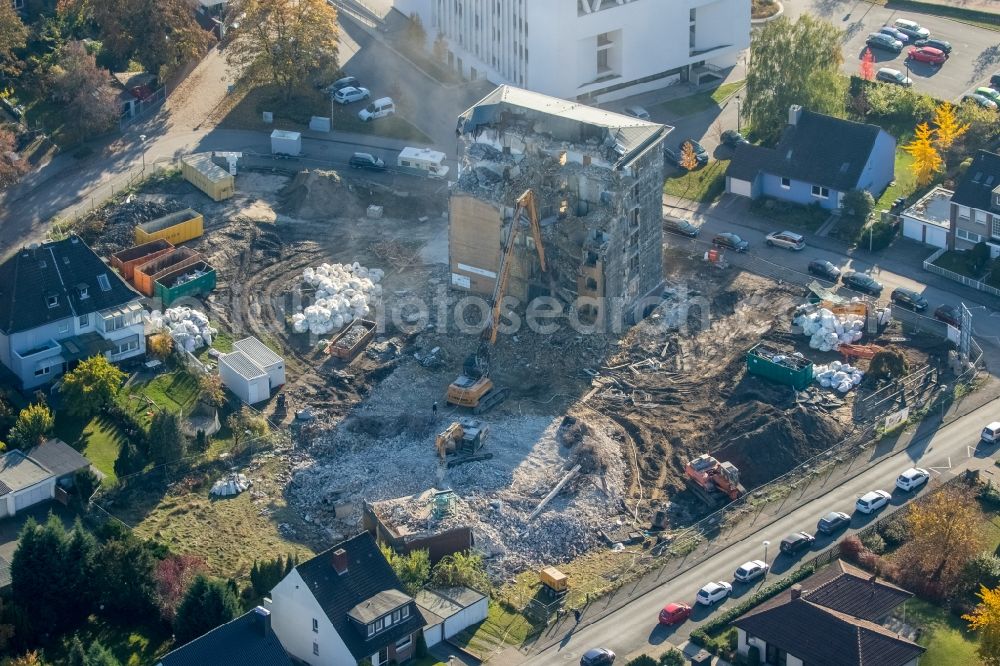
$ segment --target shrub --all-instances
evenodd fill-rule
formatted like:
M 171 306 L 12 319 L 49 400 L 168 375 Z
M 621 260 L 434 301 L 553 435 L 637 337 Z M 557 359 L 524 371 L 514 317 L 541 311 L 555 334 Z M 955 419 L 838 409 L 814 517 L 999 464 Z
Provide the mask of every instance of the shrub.
M 910 535 L 909 528 L 905 520 L 891 518 L 878 527 L 879 533 L 884 540 L 885 544 L 888 548 L 895 548 L 901 545 L 909 539 Z
M 856 219 L 867 220 L 871 215 L 875 208 L 875 200 L 871 193 L 865 190 L 851 190 L 844 195 L 843 202 L 843 206 L 845 214 Z
M 865 534 L 861 537 L 861 541 L 865 548 L 873 554 L 880 555 L 886 552 L 886 543 L 883 537 L 876 531 Z
M 633 659 L 626 663 L 626 666 L 657 666 L 657 661 L 653 658 L 647 655 L 643 654 Z
M 851 535 L 844 538 L 840 543 L 840 550 L 842 557 L 853 562 L 858 562 L 859 556 L 864 550 L 864 546 L 859 538 L 855 535 Z
M 972 274 L 977 276 L 982 274 L 990 260 L 990 250 L 988 245 L 984 242 L 979 242 L 968 252 L 967 263 L 967 267 Z
M 867 377 L 877 382 L 881 382 L 891 379 L 899 379 L 905 377 L 909 371 L 908 362 L 904 353 L 898 349 L 890 348 L 879 352 L 874 355 L 869 366 Z
M 994 507 L 1000 506 L 1000 489 L 993 485 L 991 481 L 982 486 L 978 496 L 980 501 Z
M 856 240 L 858 245 L 873 252 L 882 250 L 889 246 L 895 237 L 897 231 L 897 227 L 890 223 L 879 220 L 863 228 Z
M 671 649 L 661 655 L 658 664 L 661 666 L 683 666 L 687 663 L 683 653 L 676 649 Z

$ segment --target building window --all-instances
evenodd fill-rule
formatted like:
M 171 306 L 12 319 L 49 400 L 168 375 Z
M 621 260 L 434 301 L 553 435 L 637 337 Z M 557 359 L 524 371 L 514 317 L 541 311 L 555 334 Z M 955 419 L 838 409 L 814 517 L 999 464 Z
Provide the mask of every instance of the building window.
M 986 212 L 982 210 L 976 209 L 975 212 L 975 221 L 977 224 L 986 225 Z
M 404 606 L 401 610 L 401 618 L 405 620 L 405 619 L 409 617 L 409 608 L 408 606 Z
M 78 320 L 80 328 L 86 328 L 89 324 L 89 314 L 81 315 Z
M 319 654 L 319 646 L 317 642 L 313 642 L 312 647 L 312 651 L 314 655 L 318 656 Z
M 58 296 L 54 294 L 49 294 L 46 298 L 47 308 L 54 308 L 58 306 Z
M 41 366 L 36 368 L 34 372 L 34 377 L 44 376 L 50 374 L 51 366 L 47 365 L 45 366 Z
M 318 621 L 315 617 L 312 620 L 312 630 L 314 633 L 318 633 Z
M 962 229 L 956 229 L 956 236 L 960 239 L 966 240 L 973 243 L 978 243 L 983 240 L 982 236 Z
M 604 49 L 597 52 L 597 72 L 600 74 L 606 72 L 610 70 L 609 64 L 608 53 L 608 49 Z
M 19 10 L 24 8 L 24 0 L 13 0 L 13 7 L 15 10 Z
M 79 297 L 82 301 L 89 298 L 89 290 L 87 286 L 79 286 Z
M 400 618 L 400 610 L 396 610 L 392 612 L 392 623 L 394 624 L 399 622 Z
M 69 330 L 69 322 L 61 322 L 58 326 L 58 332 L 61 333 L 67 333 Z
M 993 215 L 991 228 L 992 226 L 991 234 L 993 238 L 1000 238 L 1000 216 Z
M 958 217 L 962 219 L 970 219 L 970 207 L 958 205 Z
M 113 355 L 120 355 L 139 349 L 139 343 L 137 338 L 133 337 L 117 345 Z
M 97 278 L 98 283 L 102 291 L 110 291 L 111 289 L 110 283 L 107 274 L 99 274 Z
M 815 197 L 825 199 L 829 198 L 829 192 L 828 188 L 820 186 L 813 185 L 811 189 L 812 195 Z
M 396 651 L 398 652 L 409 648 L 412 642 L 412 638 L 411 635 L 408 635 L 403 638 L 397 641 L 395 645 Z
M 373 636 L 375 633 L 375 627 L 374 623 L 368 625 L 368 632 L 367 632 L 369 637 Z
M 790 189 L 790 185 L 791 183 L 790 178 L 784 177 L 782 178 L 781 179 L 781 187 L 785 189 Z

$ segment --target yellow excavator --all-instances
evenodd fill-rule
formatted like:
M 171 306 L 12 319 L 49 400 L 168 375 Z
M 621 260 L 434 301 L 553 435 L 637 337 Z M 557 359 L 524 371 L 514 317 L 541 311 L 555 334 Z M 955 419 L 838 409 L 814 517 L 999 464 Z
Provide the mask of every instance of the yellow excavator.
M 546 262 L 534 192 L 529 188 L 517 200 L 512 222 L 503 243 L 499 268 L 490 304 L 491 308 L 488 322 L 482 333 L 477 351 L 466 359 L 462 373 L 448 388 L 447 401 L 452 404 L 473 409 L 474 414 L 480 414 L 503 402 L 509 392 L 508 388 L 496 388 L 489 376 L 489 352 L 497 337 L 502 302 L 508 285 L 513 259 L 513 249 L 520 230 L 522 216 L 527 218 L 543 272 L 547 270 Z

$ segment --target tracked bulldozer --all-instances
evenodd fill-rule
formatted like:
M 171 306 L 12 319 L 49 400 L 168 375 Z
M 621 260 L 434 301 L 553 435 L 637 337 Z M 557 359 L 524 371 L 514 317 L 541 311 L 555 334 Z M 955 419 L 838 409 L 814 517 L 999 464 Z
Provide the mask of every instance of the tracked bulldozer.
M 449 468 L 468 462 L 493 458 L 493 453 L 481 451 L 489 433 L 489 426 L 477 419 L 463 418 L 458 421 L 453 422 L 436 437 L 435 446 L 441 462 Z

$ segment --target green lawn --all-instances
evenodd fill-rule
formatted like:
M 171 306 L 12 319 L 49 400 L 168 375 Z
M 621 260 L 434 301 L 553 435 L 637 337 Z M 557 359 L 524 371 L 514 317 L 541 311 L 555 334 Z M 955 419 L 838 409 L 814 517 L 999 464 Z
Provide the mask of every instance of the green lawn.
M 891 209 L 892 202 L 898 197 L 903 196 L 910 197 L 917 189 L 916 179 L 911 169 L 914 159 L 899 146 L 896 151 L 895 168 L 895 180 L 885 191 L 876 203 L 875 212 Z
M 977 640 L 974 634 L 965 630 L 965 623 L 961 619 L 944 609 L 917 598 L 911 598 L 905 605 L 905 620 L 908 625 L 921 627 L 921 634 L 917 642 L 928 649 L 920 661 L 921 666 L 961 666 L 980 663 L 976 650 Z
M 723 84 L 712 90 L 670 100 L 649 108 L 649 112 L 661 111 L 679 117 L 687 116 L 710 109 L 714 106 L 718 106 L 731 95 L 744 86 L 745 81 L 740 81 Z
M 967 260 L 969 256 L 969 252 L 948 251 L 932 263 L 937 266 L 978 280 L 980 276 L 973 275 L 969 269 Z
M 104 485 L 109 486 L 117 482 L 117 477 L 114 470 L 114 463 L 118 456 L 121 443 L 125 437 L 114 423 L 105 418 L 97 417 L 88 420 L 70 416 L 64 409 L 56 412 L 54 435 L 77 449 L 91 461 L 105 476 Z
M 198 396 L 198 386 L 197 379 L 186 371 L 176 370 L 171 372 L 160 374 L 147 383 L 137 383 L 132 392 L 143 394 L 153 401 L 157 406 L 168 411 L 188 413 L 194 406 Z
M 459 633 L 451 639 L 454 643 L 485 659 L 492 653 L 500 649 L 505 645 L 519 646 L 524 643 L 535 630 L 526 617 L 520 614 L 507 611 L 501 604 L 490 602 L 488 616 L 486 620 Z
M 682 170 L 666 179 L 663 190 L 665 194 L 700 202 L 711 202 L 717 199 L 725 190 L 725 173 L 729 164 L 729 160 L 717 160 L 709 162 L 706 166 L 687 172 Z
M 751 204 L 751 211 L 756 215 L 773 221 L 776 226 L 796 230 L 814 232 L 830 217 L 830 212 L 817 206 L 809 205 L 802 205 L 770 199 L 763 198 L 755 201 Z

